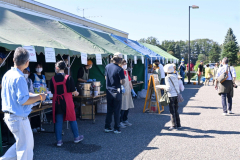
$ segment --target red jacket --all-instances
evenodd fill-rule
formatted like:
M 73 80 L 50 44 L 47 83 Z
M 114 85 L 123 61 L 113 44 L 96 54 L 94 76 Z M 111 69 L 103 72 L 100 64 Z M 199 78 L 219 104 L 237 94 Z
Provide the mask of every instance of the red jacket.
M 194 66 L 193 63 L 190 63 L 190 71 L 193 71 Z M 188 69 L 188 63 L 187 65 L 187 71 Z

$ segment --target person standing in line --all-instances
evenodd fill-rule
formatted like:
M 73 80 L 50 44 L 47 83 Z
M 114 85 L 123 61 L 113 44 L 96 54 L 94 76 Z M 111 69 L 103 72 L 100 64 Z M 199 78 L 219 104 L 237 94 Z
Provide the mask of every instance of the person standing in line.
M 214 68 L 213 71 L 213 86 L 215 81 L 216 81 L 216 77 L 218 69 L 218 63 L 216 63 Z
M 208 85 L 209 87 L 209 83 L 211 75 L 211 70 L 209 66 L 209 64 L 207 64 L 205 70 L 205 85 Z
M 158 64 L 159 69 L 161 74 L 161 80 L 159 77 L 160 81 L 160 85 L 165 85 L 165 74 L 163 66 L 159 61 L 160 60 L 155 60 L 155 63 Z M 161 90 L 161 94 L 163 95 L 164 94 L 164 90 Z
M 113 59 L 113 63 L 109 64 L 105 67 L 106 89 L 107 97 L 107 111 L 105 123 L 105 131 L 106 133 L 111 132 L 113 131 L 111 128 L 112 116 L 114 113 L 114 120 L 115 122 L 114 129 L 114 133 L 119 134 L 117 133 L 121 133 L 120 126 L 119 128 L 120 122 L 120 114 L 122 103 L 122 93 L 126 92 L 125 91 L 124 87 L 120 86 L 125 84 L 125 78 L 123 69 L 119 66 L 121 63 L 123 56 L 121 53 L 118 52 L 114 54 Z
M 129 109 L 134 108 L 133 99 L 132 101 L 132 96 L 133 94 L 133 97 L 137 96 L 137 95 L 134 90 L 131 81 L 131 79 L 128 73 L 127 68 L 127 64 L 126 60 L 123 60 L 121 64 L 122 69 L 123 67 L 125 78 L 125 83 L 123 84 L 125 91 L 125 92 L 122 96 L 122 105 L 120 115 L 120 128 L 126 128 L 126 126 L 132 126 L 132 124 L 128 122 L 128 119 Z M 130 94 L 132 93 L 132 95 Z
M 157 74 L 158 75 L 159 85 L 161 81 L 161 72 L 158 65 L 159 64 L 153 63 L 153 70 L 154 68 L 153 74 Z
M 185 72 L 186 68 L 184 62 L 184 60 L 182 60 L 180 65 L 178 69 L 179 69 L 181 77 L 182 77 L 182 81 L 184 85 Z
M 180 119 L 178 111 L 178 99 L 179 87 L 178 77 L 174 73 L 174 69 L 172 64 L 169 64 L 164 66 L 164 70 L 167 74 L 166 78 L 165 79 L 166 85 L 166 89 L 169 99 L 170 99 L 169 108 L 171 115 L 171 120 L 172 126 L 169 128 L 170 130 L 175 129 L 179 129 L 181 128 Z
M 236 72 L 234 68 L 235 67 L 230 67 L 228 64 L 229 61 L 227 57 L 225 57 L 224 59 L 223 57 L 222 64 L 223 66 L 219 68 L 217 72 L 215 88 L 218 89 L 218 94 L 221 95 L 222 101 L 223 111 L 223 115 L 226 116 L 228 112 L 228 114 L 232 114 L 232 103 L 233 91 L 233 87 L 236 87 L 235 81 L 236 79 Z M 218 77 L 220 77 L 225 71 L 228 71 L 228 78 L 222 83 L 217 83 L 218 81 Z M 228 107 L 227 109 L 227 105 L 226 98 L 228 101 Z
M 16 141 L 1 158 L 1 160 L 8 160 L 12 159 L 23 160 L 33 160 L 33 154 L 34 142 L 33 135 L 28 117 L 31 112 L 32 104 L 38 101 L 43 101 L 47 98 L 45 94 L 41 94 L 37 96 L 33 97 L 29 97 L 28 86 L 23 74 L 23 70 L 28 67 L 29 63 L 29 55 L 28 51 L 21 47 L 15 49 L 13 61 L 14 61 L 14 66 L 3 76 L 2 83 L 2 93 L 1 91 L 2 99 L 2 110 L 4 113 L 4 120 L 12 134 L 13 134 Z
M 74 139 L 74 143 L 78 143 L 84 139 L 84 135 L 79 135 L 77 122 L 76 121 L 75 107 L 73 101 L 72 95 L 77 96 L 80 94 L 76 91 L 73 78 L 70 76 L 65 74 L 64 71 L 66 67 L 66 64 L 62 61 L 60 61 L 55 64 L 55 70 L 56 74 L 50 81 L 50 85 L 51 91 L 53 94 L 53 104 L 52 102 L 53 109 L 53 123 L 55 123 L 55 133 L 57 141 L 57 146 L 59 147 L 63 145 L 62 138 L 62 129 L 63 121 L 69 121 L 73 133 Z
M 198 66 L 198 72 L 197 70 L 198 78 L 198 85 L 200 85 L 202 74 L 203 76 L 203 61 L 200 61 L 200 64 Z
M 219 68 L 223 66 L 222 61 L 221 59 L 219 63 Z

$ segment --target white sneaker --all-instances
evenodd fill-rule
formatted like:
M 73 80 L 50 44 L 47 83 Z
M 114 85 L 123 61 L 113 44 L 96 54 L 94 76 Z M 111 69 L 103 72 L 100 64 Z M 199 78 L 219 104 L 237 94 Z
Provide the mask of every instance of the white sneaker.
M 125 121 L 122 123 L 126 126 L 132 126 L 132 124 L 127 121 Z
M 233 112 L 232 111 L 228 111 L 228 114 L 233 114 Z
M 41 128 L 41 131 L 45 131 L 45 129 Z M 40 131 L 40 127 L 38 127 L 37 130 Z
M 119 127 L 122 128 L 126 128 L 125 124 L 122 122 L 121 121 Z
M 227 116 L 227 113 L 224 113 L 221 115 L 226 116 Z
M 37 133 L 38 132 L 36 128 L 32 129 L 33 134 L 34 133 Z

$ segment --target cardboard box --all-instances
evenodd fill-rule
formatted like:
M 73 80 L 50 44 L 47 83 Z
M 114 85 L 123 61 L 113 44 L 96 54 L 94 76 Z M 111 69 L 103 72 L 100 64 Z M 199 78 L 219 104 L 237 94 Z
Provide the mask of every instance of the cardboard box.
M 84 119 L 92 119 L 92 105 L 84 105 L 86 106 L 81 106 L 81 118 Z M 95 119 L 95 107 L 93 104 L 93 119 Z

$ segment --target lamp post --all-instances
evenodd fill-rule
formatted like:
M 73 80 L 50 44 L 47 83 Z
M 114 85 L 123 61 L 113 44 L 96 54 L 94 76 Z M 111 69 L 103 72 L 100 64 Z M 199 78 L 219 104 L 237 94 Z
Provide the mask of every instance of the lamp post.
M 189 39 L 188 54 L 188 84 L 192 84 L 190 82 L 191 77 L 190 76 L 190 8 L 195 9 L 199 9 L 199 6 L 193 5 L 191 6 L 189 6 Z

